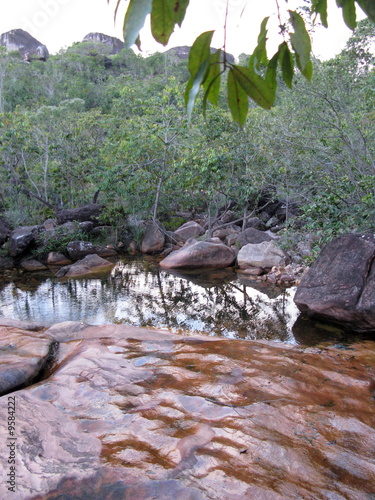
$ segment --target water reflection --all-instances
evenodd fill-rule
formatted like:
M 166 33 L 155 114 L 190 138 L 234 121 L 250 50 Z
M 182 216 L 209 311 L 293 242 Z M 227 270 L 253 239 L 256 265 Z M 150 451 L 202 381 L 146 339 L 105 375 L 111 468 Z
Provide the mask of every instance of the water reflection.
M 110 274 L 101 278 L 58 280 L 47 274 L 28 274 L 22 277 L 14 277 L 0 285 L 0 315 L 12 318 L 49 324 L 65 321 L 80 321 L 92 324 L 117 323 L 126 323 L 138 326 L 166 328 L 179 333 L 202 333 L 230 338 L 278 340 L 284 342 L 295 342 L 291 327 L 298 315 L 292 300 L 294 289 L 283 290 L 279 288 L 262 286 L 242 278 L 238 279 L 234 271 L 218 270 L 207 272 L 197 271 L 185 274 L 167 272 L 159 268 L 154 260 L 126 260 L 118 262 Z

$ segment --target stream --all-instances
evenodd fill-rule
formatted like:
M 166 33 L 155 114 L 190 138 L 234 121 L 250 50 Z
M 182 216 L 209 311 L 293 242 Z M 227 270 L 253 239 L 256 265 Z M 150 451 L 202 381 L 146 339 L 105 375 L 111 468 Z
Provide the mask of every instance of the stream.
M 314 345 L 322 343 L 334 344 L 350 341 L 351 337 L 334 327 L 320 325 L 299 317 L 299 313 L 293 302 L 295 287 L 286 288 L 252 280 L 227 269 L 178 273 L 162 270 L 154 258 L 128 258 L 117 261 L 111 273 L 97 278 L 56 279 L 51 271 L 19 274 L 9 273 L 0 278 L 0 316 L 27 321 L 33 321 L 47 325 L 68 321 L 77 321 L 95 325 L 113 323 L 164 329 L 184 335 L 197 334 L 215 335 L 220 337 L 253 340 L 270 340 L 291 344 Z

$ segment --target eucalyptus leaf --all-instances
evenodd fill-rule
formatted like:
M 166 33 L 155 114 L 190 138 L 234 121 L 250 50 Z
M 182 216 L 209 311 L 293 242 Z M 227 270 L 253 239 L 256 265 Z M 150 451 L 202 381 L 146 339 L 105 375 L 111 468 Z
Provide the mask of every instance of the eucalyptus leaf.
M 312 75 L 312 66 L 310 58 L 311 48 L 311 43 L 310 38 L 307 32 L 304 20 L 297 12 L 289 10 L 290 20 L 295 32 L 290 34 L 290 37 L 293 49 L 296 55 L 296 59 L 297 65 L 301 72 L 306 78 L 311 79 Z
M 319 14 L 322 23 L 324 27 L 328 28 L 327 7 L 327 0 L 312 0 L 311 11 L 313 13 Z
M 273 90 L 269 87 L 267 82 L 250 68 L 246 68 L 241 66 L 233 65 L 231 69 L 234 73 L 236 82 L 238 82 L 249 97 L 257 104 L 265 109 L 270 109 L 274 102 L 275 96 Z
M 207 31 L 198 36 L 194 42 L 191 48 L 189 53 L 188 68 L 192 77 L 194 77 L 197 73 L 201 67 L 202 63 L 209 59 L 211 54 L 210 50 L 210 46 L 212 38 L 214 31 Z
M 227 84 L 228 94 L 228 103 L 231 113 L 233 120 L 237 122 L 242 127 L 245 123 L 248 111 L 248 96 L 246 92 L 245 92 L 237 78 L 236 72 L 231 68 L 229 71 Z
M 152 0 L 130 0 L 126 13 L 124 21 L 123 31 L 125 46 L 126 48 L 130 48 L 136 41 L 139 35 L 140 30 L 143 28 L 145 21 L 146 17 L 150 14 L 152 7 Z
M 152 34 L 155 40 L 165 46 L 168 42 L 170 37 L 173 32 L 175 23 L 174 8 L 174 1 L 170 0 L 152 0 L 151 24 L 151 28 Z

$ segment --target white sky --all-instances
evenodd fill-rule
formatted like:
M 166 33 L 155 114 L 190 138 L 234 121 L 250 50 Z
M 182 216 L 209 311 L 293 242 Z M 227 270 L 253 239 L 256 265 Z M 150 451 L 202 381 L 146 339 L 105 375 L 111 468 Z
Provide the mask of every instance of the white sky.
M 123 2 L 123 6 L 115 26 L 113 16 L 117 0 L 110 0 L 109 6 L 106 0 L 0 0 L 0 34 L 19 27 L 30 33 L 48 48 L 51 53 L 55 53 L 62 48 L 70 46 L 73 42 L 80 41 L 90 32 L 100 32 L 122 39 L 122 18 L 127 2 Z M 266 15 L 270 15 L 269 32 L 277 33 L 278 18 L 275 0 L 228 0 L 230 21 L 227 26 L 227 51 L 237 57 L 242 52 L 251 53 L 255 47 L 261 21 Z M 223 30 L 226 0 L 191 0 L 182 28 L 172 35 L 168 47 L 180 45 L 190 45 L 201 32 L 213 29 L 217 30 L 212 45 L 222 48 L 224 39 Z M 331 58 L 342 50 L 351 32 L 345 27 L 335 0 L 328 0 L 329 10 L 329 29 L 318 28 L 313 38 L 313 54 L 322 59 Z M 160 45 L 156 44 L 145 29 L 141 37 L 143 51 L 146 55 L 153 52 L 166 50 Z M 303 0 L 289 0 L 287 5 L 284 0 L 279 0 L 280 6 L 292 9 L 299 5 L 303 4 Z M 274 38 L 269 43 L 271 56 L 281 39 Z M 363 13 L 359 10 L 358 17 L 363 18 Z

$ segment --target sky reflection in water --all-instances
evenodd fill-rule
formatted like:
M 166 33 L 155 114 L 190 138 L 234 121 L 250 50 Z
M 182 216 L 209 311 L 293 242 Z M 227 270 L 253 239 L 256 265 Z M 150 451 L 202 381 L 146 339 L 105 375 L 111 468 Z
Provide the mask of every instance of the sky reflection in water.
M 311 327 L 297 319 L 299 313 L 293 302 L 295 288 L 284 289 L 259 283 L 237 275 L 232 270 L 197 271 L 186 274 L 173 273 L 162 270 L 153 259 L 120 260 L 110 274 L 100 278 L 62 280 L 54 278 L 51 273 L 40 275 L 30 273 L 0 285 L 0 316 L 42 323 L 48 325 L 65 321 L 79 321 L 91 324 L 124 323 L 140 326 L 166 328 L 174 332 L 184 334 L 198 333 L 223 337 L 256 340 L 264 339 L 292 343 L 314 344 Z

